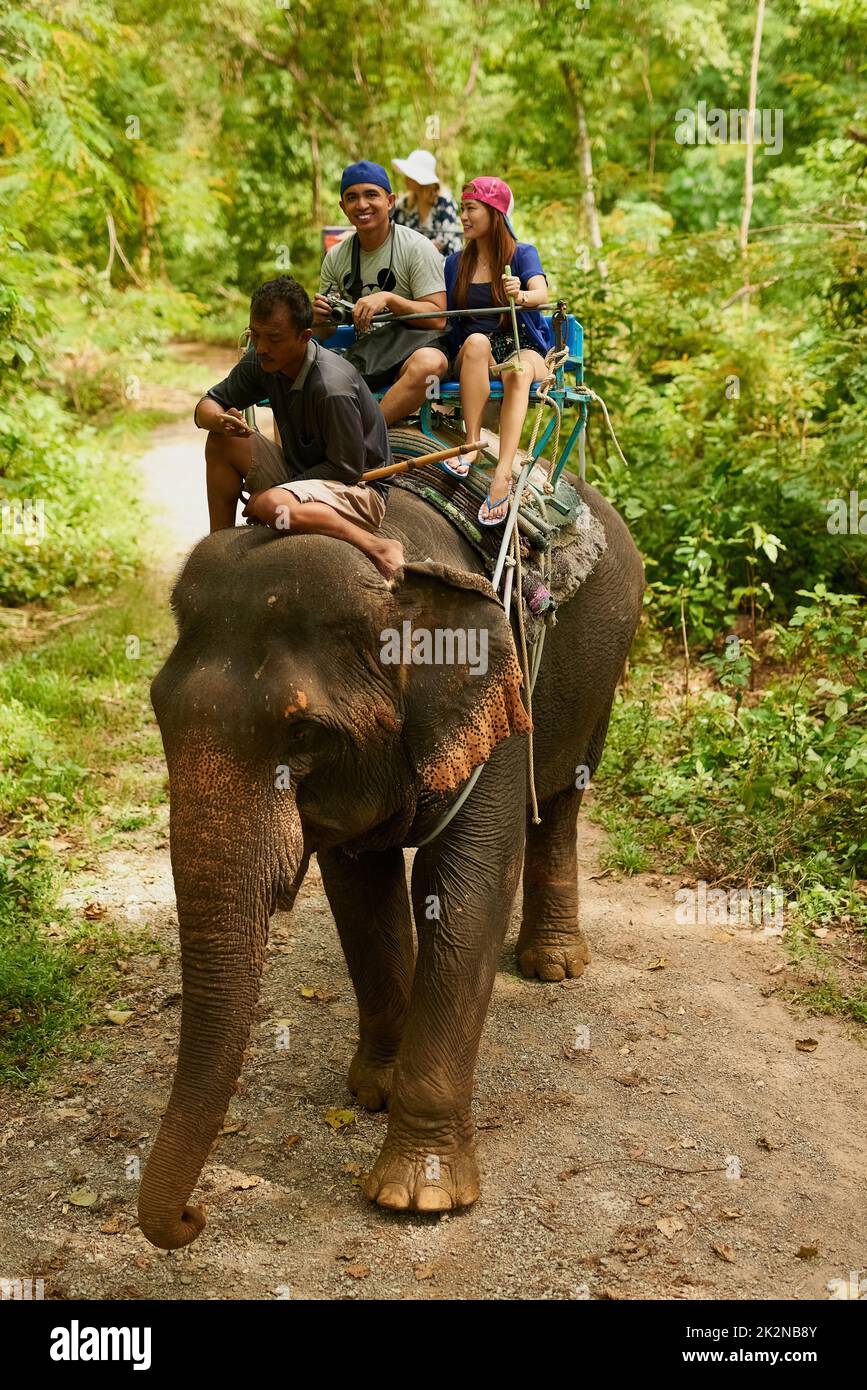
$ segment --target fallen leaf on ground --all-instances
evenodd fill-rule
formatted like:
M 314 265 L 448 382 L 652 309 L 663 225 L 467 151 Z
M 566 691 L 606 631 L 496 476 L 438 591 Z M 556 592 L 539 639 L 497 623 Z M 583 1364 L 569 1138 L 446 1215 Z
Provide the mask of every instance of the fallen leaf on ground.
M 350 1264 L 345 1267 L 345 1273 L 351 1277 L 360 1280 L 366 1278 L 370 1275 L 371 1271 L 369 1266 L 362 1264 Z
M 345 1129 L 354 1123 L 356 1119 L 356 1113 L 350 1110 L 332 1108 L 326 1111 L 323 1116 L 324 1122 L 330 1126 L 333 1130 L 338 1131 Z
M 730 1220 L 735 1220 L 741 1218 L 744 1214 L 742 1210 L 738 1209 L 721 1209 L 719 1215 L 721 1219 Z
M 733 1263 L 736 1262 L 736 1256 L 732 1247 L 726 1243 L 720 1242 L 712 1243 L 712 1248 L 719 1257 L 727 1262 Z
M 317 986 L 300 986 L 299 991 L 300 996 L 307 1000 L 317 1000 L 321 1002 L 331 1002 L 339 996 L 328 992 Z
M 819 1252 L 817 1244 L 802 1244 L 797 1251 L 797 1258 L 802 1259 L 812 1259 L 817 1257 Z
M 94 1205 L 98 1199 L 98 1194 L 94 1191 L 84 1188 L 78 1188 L 69 1193 L 67 1198 L 68 1202 L 76 1206 L 87 1207 Z
M 647 1195 L 636 1199 L 638 1204 L 646 1207 L 651 1205 L 653 1201 L 653 1197 L 651 1195 Z
M 348 1175 L 359 1176 L 362 1174 L 362 1169 L 361 1165 L 353 1161 L 348 1161 L 341 1165 L 341 1172 Z
M 124 1228 L 120 1216 L 113 1216 L 99 1226 L 100 1233 L 109 1234 L 118 1234 L 122 1232 Z
M 300 1142 L 301 1138 L 300 1134 L 291 1134 L 285 1137 L 284 1144 L 285 1148 L 290 1149 L 296 1144 Z
M 124 1026 L 133 1016 L 133 1011 L 129 1010 L 106 1010 L 106 1017 L 108 1021 L 117 1026 Z
M 818 1046 L 818 1040 L 810 1038 L 796 1040 L 796 1049 L 803 1052 L 811 1052 L 816 1050 Z
M 663 1235 L 667 1239 L 671 1239 L 676 1233 L 685 1229 L 685 1224 L 678 1216 L 671 1216 L 662 1218 L 656 1222 L 656 1227 Z
M 82 910 L 82 916 L 87 920 L 97 920 L 105 916 L 109 910 L 107 905 L 98 901 L 93 901 L 86 904 Z
M 649 972 L 666 968 L 668 964 L 667 958 L 663 956 L 657 958 L 647 965 L 646 968 Z

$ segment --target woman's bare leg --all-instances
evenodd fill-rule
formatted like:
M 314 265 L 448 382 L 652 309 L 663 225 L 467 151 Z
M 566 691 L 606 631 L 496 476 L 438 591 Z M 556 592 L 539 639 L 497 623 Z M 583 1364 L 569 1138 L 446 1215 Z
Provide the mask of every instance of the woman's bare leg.
M 491 481 L 490 496 L 493 502 L 506 497 L 510 488 L 512 469 L 527 411 L 529 394 L 532 383 L 543 379 L 546 373 L 544 361 L 538 353 L 521 349 L 522 371 L 508 370 L 502 372 L 503 398 L 499 424 L 500 444 L 498 462 Z M 505 501 L 499 506 L 489 508 L 488 515 L 491 520 L 506 516 L 509 502 Z
M 490 366 L 494 365 L 487 336 L 480 333 L 474 333 L 467 338 L 460 352 L 457 363 L 460 374 L 461 403 L 467 440 L 478 439 L 484 408 L 490 396 Z

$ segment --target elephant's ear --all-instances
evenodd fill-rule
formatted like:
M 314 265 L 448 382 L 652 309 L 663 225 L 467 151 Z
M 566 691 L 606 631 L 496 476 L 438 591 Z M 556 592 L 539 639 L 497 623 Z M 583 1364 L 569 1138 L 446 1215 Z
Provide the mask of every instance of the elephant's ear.
M 390 650 L 383 641 L 382 657 L 398 667 L 405 708 L 404 737 L 423 788 L 441 794 L 459 788 L 476 766 L 486 761 L 498 743 L 512 735 L 529 732 L 532 726 L 521 699 L 522 675 L 509 622 L 489 582 L 480 576 L 429 562 L 406 564 L 402 579 L 394 584 Z

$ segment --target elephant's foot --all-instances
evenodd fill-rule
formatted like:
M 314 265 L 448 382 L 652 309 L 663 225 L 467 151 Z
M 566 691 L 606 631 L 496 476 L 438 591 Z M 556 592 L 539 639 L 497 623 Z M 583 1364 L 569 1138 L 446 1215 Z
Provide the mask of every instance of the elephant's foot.
M 371 1111 L 377 1111 L 387 1107 L 392 1085 L 394 1061 L 388 1062 L 374 1059 L 364 1045 L 360 1044 L 350 1065 L 348 1076 L 349 1089 L 356 1097 L 362 1108 Z
M 523 926 L 519 935 L 516 952 L 519 968 L 526 978 L 537 977 L 543 981 L 554 982 L 579 977 L 590 960 L 589 948 L 583 933 L 577 925 L 572 929 Z
M 367 1197 L 386 1209 L 428 1212 L 445 1211 L 471 1205 L 479 1198 L 480 1188 L 471 1123 L 450 1125 L 425 1123 L 418 1125 L 392 1122 L 382 1149 L 372 1169 L 362 1182 L 362 1190 Z

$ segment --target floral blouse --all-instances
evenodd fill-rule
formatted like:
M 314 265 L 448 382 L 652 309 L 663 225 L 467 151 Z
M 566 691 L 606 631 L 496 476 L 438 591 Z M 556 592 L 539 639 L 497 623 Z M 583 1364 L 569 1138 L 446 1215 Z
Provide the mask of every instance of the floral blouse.
M 398 195 L 393 212 L 393 221 L 422 233 L 430 239 L 444 256 L 463 248 L 463 233 L 456 203 L 449 195 L 441 191 L 429 212 L 425 222 L 421 223 L 417 207 L 408 208 L 408 193 Z

